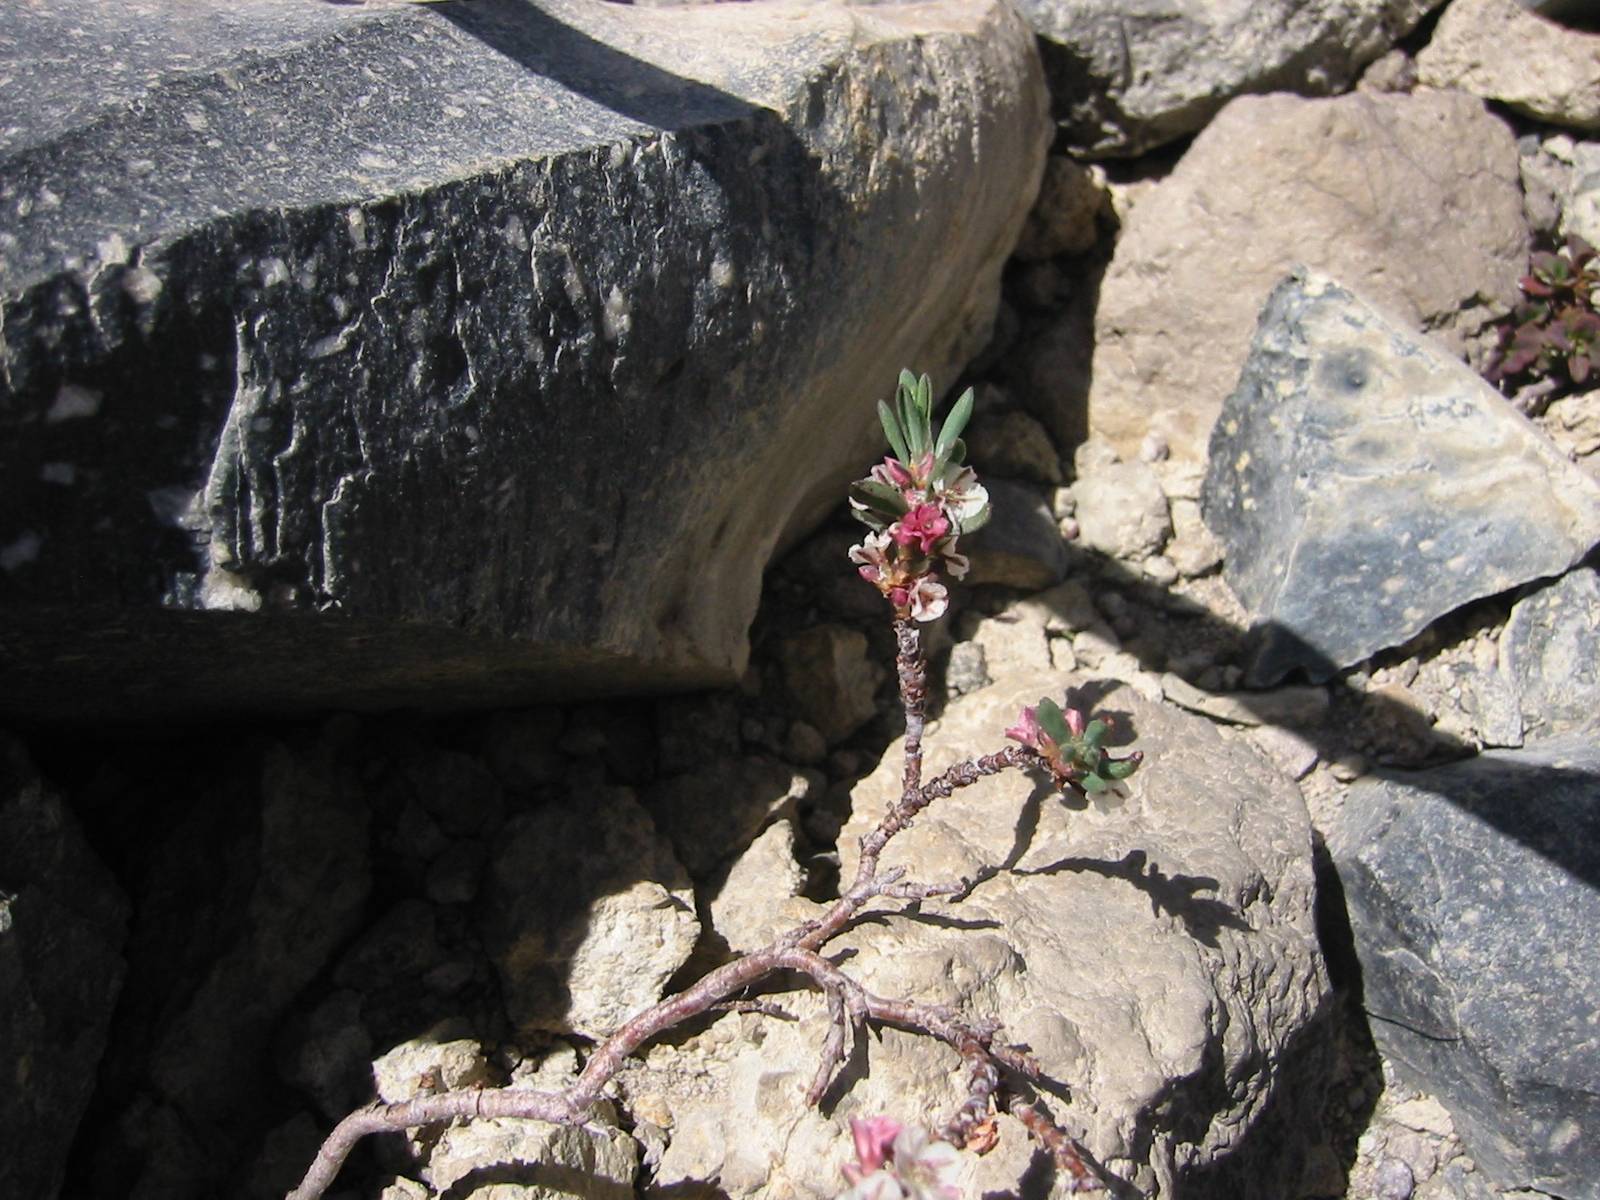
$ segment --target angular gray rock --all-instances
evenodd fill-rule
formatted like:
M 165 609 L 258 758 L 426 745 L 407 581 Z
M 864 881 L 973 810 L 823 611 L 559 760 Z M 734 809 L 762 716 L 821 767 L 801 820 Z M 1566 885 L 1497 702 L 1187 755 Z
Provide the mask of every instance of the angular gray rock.
M 0 7 L 0 99 L 12 116 L 0 141 L 0 704 L 36 715 L 346 706 L 509 702 L 560 686 L 563 695 L 736 680 L 768 556 L 825 513 L 878 440 L 871 406 L 908 364 L 946 383 L 987 338 L 1002 266 L 1036 191 L 1049 132 L 1043 81 L 1028 29 L 1001 0 L 865 7 L 716 4 L 668 12 L 571 0 L 453 6 L 222 0 L 127 10 L 68 0 Z
M 1499 102 L 1537 120 L 1580 130 L 1600 130 L 1600 33 L 1568 28 L 1512 0 L 1452 0 L 1442 15 L 1427 45 L 1418 52 L 1416 62 L 1419 82 L 1430 87 L 1456 89 Z
M 1438 0 L 1268 0 L 1247 4 L 1219 1 L 1107 4 L 1100 0 L 1019 0 L 1019 6 L 1039 35 L 1056 114 L 1074 148 L 1096 155 L 1134 155 L 1199 129 L 1230 99 L 1243 93 L 1280 91 L 1324 96 L 1344 89 L 1375 59 L 1415 26 Z
M 1600 1198 L 1600 1049 L 1594 1030 L 1594 971 L 1600 956 L 1600 754 L 1594 726 L 1519 750 L 1496 751 L 1426 772 L 1395 773 L 1353 787 L 1328 842 L 1342 881 L 1363 973 L 1364 1003 L 1379 1045 L 1412 1085 L 1439 1096 L 1475 1161 L 1497 1187 L 1532 1189 L 1578 1200 Z
M 1600 708 L 1600 578 L 1592 567 L 1570 572 L 1559 580 L 1519 600 L 1512 609 L 1499 643 L 1501 674 L 1510 682 L 1520 709 L 1523 729 L 1529 738 L 1539 738 L 1592 725 Z
M 1247 1198 L 1292 1195 L 1298 1161 L 1292 1129 L 1303 1097 L 1295 1072 L 1314 1059 L 1328 987 L 1315 934 L 1310 821 L 1298 791 L 1247 746 L 1223 741 L 1206 722 L 1120 689 L 1105 696 L 1102 708 L 1120 713 L 1151 761 L 1128 781 L 1126 803 L 1104 810 L 1069 807 L 1020 774 L 999 775 L 936 803 L 888 848 L 884 865 L 907 865 L 916 881 L 975 879 L 975 890 L 961 903 L 926 902 L 919 913 L 866 921 L 836 944 L 852 952 L 842 965 L 876 994 L 959 1006 L 973 1016 L 1002 1020 L 1009 1036 L 1028 1043 L 1049 1077 L 1071 1090 L 1071 1103 L 1045 1098 L 1111 1170 L 1150 1194 Z M 964 1094 L 964 1068 L 948 1047 L 890 1029 L 869 1040 L 866 1066 L 821 1114 L 802 1104 L 825 1029 L 823 1006 L 802 994 L 782 1002 L 803 1019 L 792 1023 L 731 1016 L 690 1045 L 649 1050 L 640 1086 L 659 1091 L 672 1115 L 672 1137 L 657 1182 L 715 1177 L 731 1198 L 834 1197 L 847 1118 L 881 1112 L 907 1120 L 942 1121 Z M 1077 681 L 1049 672 L 1015 677 L 952 702 L 928 733 L 928 777 L 959 757 L 993 751 L 1020 708 Z M 1002 1120 L 1000 1147 L 963 1163 L 962 1195 L 1013 1194 L 1031 1159 L 1024 1131 Z M 900 791 L 899 742 L 853 793 L 853 816 L 838 839 L 846 879 L 851 876 L 857 839 Z M 1225 1179 L 1229 1154 L 1250 1155 L 1255 1124 L 1273 1099 L 1286 1127 L 1262 1132 L 1263 1143 L 1283 1134 L 1259 1175 Z
M 0 1195 L 48 1198 L 56 1196 L 77 1127 L 90 1098 L 125 969 L 128 902 L 112 876 L 90 848 L 72 811 L 43 783 L 19 742 L 0 732 L 0 1080 L 0 1125 L 6 1129 L 7 1152 L 0 1156 Z
M 551 803 L 506 823 L 488 869 L 480 921 L 484 943 L 499 972 L 508 1014 L 518 1031 L 574 1032 L 599 1040 L 638 1010 L 658 1000 L 667 981 L 687 960 L 700 931 L 687 874 L 649 816 L 628 788 L 596 787 L 574 803 Z
M 1222 399 L 1236 383 L 1261 305 L 1284 274 L 1299 262 L 1335 276 L 1459 348 L 1520 299 L 1517 280 L 1527 267 L 1527 244 L 1516 145 L 1505 124 L 1469 95 L 1420 92 L 1414 95 L 1351 95 L 1317 101 L 1284 95 L 1239 98 L 1222 111 L 1190 146 L 1174 171 L 1134 204 L 1101 288 L 1088 407 L 1090 430 L 1110 440 L 1124 461 L 1136 458 L 1141 441 L 1153 431 L 1167 442 L 1174 460 L 1199 461 Z
M 1237 387 L 1226 401 L 1213 433 L 1204 495 L 1205 519 L 1226 547 L 1225 575 L 1258 629 L 1246 681 L 1266 686 L 1299 667 L 1315 682 L 1418 633 L 1437 617 L 1461 605 L 1567 569 L 1600 541 L 1600 486 L 1573 465 L 1494 389 L 1448 352 L 1323 275 L 1297 271 L 1272 292 Z

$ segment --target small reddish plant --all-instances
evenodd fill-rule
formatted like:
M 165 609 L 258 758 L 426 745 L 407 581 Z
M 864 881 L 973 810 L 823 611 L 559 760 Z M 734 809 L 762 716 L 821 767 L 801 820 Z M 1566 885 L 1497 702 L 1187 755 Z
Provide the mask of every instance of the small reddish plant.
M 1534 253 L 1529 272 L 1519 283 L 1525 297 L 1502 326 L 1501 341 L 1485 375 L 1496 384 L 1550 380 L 1558 386 L 1583 386 L 1600 375 L 1600 264 L 1600 254 L 1582 238 L 1573 235 L 1559 251 Z
M 332 1185 L 351 1149 L 366 1135 L 437 1123 L 507 1116 L 581 1127 L 629 1056 L 670 1029 L 713 1012 L 733 1009 L 783 1015 L 757 993 L 786 977 L 801 977 L 826 996 L 830 1023 L 805 1100 L 818 1105 L 846 1060 L 851 1043 L 870 1025 L 891 1025 L 944 1042 L 958 1053 L 966 1074 L 967 1098 L 935 1132 L 885 1115 L 851 1123 L 857 1159 L 845 1167 L 848 1200 L 952 1200 L 958 1193 L 949 1179 L 964 1150 L 981 1154 L 997 1144 L 997 1113 L 1009 1111 L 1054 1162 L 1067 1192 L 1101 1187 L 1081 1145 L 1056 1123 L 1037 1097 L 1042 1070 L 1024 1047 L 1005 1042 L 999 1022 L 970 1019 L 946 1007 L 873 995 L 823 951 L 830 941 L 881 901 L 918 902 L 965 893 L 969 881 L 911 882 L 902 867 L 880 868 L 884 847 L 931 804 L 986 777 L 1014 769 L 1043 771 L 1064 794 L 1102 794 L 1138 767 L 1140 754 L 1114 758 L 1102 746 L 1110 725 L 1047 698 L 1024 710 L 1007 734 L 1016 744 L 953 765 L 931 780 L 923 780 L 922 753 L 928 677 L 919 628 L 947 612 L 950 597 L 942 578 L 960 579 L 968 569 L 956 541 L 988 520 L 989 498 L 965 460 L 961 435 L 973 411 L 972 392 L 964 393 L 936 433 L 931 380 L 902 371 L 895 408 L 880 403 L 879 414 L 892 454 L 849 489 L 852 512 L 872 530 L 849 554 L 861 577 L 878 589 L 892 607 L 898 687 L 905 721 L 901 793 L 874 828 L 860 839 L 856 877 L 822 916 L 791 929 L 766 946 L 720 965 L 683 991 L 639 1012 L 587 1053 L 575 1082 L 558 1092 L 482 1087 L 426 1094 L 398 1103 L 372 1103 L 345 1117 L 331 1132 L 290 1200 L 315 1200 Z

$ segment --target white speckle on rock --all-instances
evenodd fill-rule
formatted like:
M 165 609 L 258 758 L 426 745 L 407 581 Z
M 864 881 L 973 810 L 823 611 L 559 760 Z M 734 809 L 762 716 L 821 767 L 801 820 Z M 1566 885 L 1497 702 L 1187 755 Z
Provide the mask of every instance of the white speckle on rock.
M 108 237 L 98 242 L 96 246 L 96 252 L 101 261 L 108 265 L 112 265 L 126 263 L 129 256 L 129 248 L 126 242 L 119 234 L 113 233 Z
M 607 341 L 614 343 L 631 329 L 631 314 L 628 301 L 619 287 L 614 285 L 607 297 L 602 318 L 604 334 Z
M 727 290 L 733 286 L 736 276 L 733 264 L 726 258 L 719 255 L 711 264 L 710 273 L 710 279 L 713 285 L 720 290 Z
M 163 289 L 163 282 L 157 273 L 147 267 L 139 266 L 129 270 L 122 280 L 122 286 L 125 293 L 138 304 L 147 305 L 155 301 Z
M 356 249 L 365 249 L 367 245 L 367 223 L 364 211 L 358 207 L 353 207 L 346 212 L 346 222 L 352 243 Z
M 37 559 L 42 545 L 42 537 L 30 530 L 24 532 L 10 543 L 0 549 L 0 568 L 9 573 Z
M 62 462 L 50 462 L 40 465 L 39 478 L 43 482 L 65 486 L 72 486 L 76 480 L 76 469 L 73 464 Z
M 260 593 L 251 588 L 242 576 L 220 568 L 213 568 L 207 572 L 200 589 L 200 601 L 202 608 L 211 611 L 231 611 L 256 612 L 262 607 L 262 598 Z
M 263 287 L 270 288 L 287 282 L 290 277 L 288 267 L 280 257 L 270 256 L 260 262 L 258 268 L 261 281 Z
M 63 383 L 45 417 L 47 423 L 57 423 L 68 420 L 95 416 L 100 408 L 102 393 L 94 389 L 71 383 Z
M 205 113 L 195 110 L 189 110 L 184 115 L 183 120 L 189 129 L 196 132 L 204 132 L 210 128 L 210 122 Z

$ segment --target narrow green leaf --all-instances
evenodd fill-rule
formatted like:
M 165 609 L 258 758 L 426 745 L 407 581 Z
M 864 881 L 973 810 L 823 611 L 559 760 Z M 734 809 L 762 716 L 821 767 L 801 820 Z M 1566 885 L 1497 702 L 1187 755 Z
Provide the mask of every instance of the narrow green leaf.
M 919 458 L 925 449 L 922 436 L 923 425 L 915 401 L 916 386 L 913 378 L 907 387 L 906 372 L 902 378 L 898 399 L 899 413 L 909 455 L 904 461 L 910 466 L 915 458 Z
M 1125 779 L 1133 773 L 1139 765 L 1139 759 L 1129 758 L 1122 760 L 1108 760 L 1101 769 L 1113 780 L 1120 780 Z
M 970 419 L 974 404 L 974 390 L 969 387 L 955 403 L 943 424 L 939 433 L 935 449 L 936 455 L 943 457 L 952 444 L 956 442 Z
M 899 374 L 898 383 L 898 392 L 914 395 L 917 385 L 917 377 L 908 369 L 902 369 Z
M 1099 749 L 1108 731 L 1108 725 L 1102 720 L 1095 719 L 1087 724 L 1082 737 L 1083 744 L 1091 750 Z
M 1066 745 L 1070 740 L 1070 732 L 1061 709 L 1053 700 L 1042 698 L 1035 707 L 1035 718 L 1040 727 L 1048 737 L 1058 745 Z
M 899 489 L 870 480 L 863 480 L 850 484 L 849 495 L 859 503 L 864 505 L 870 510 L 885 514 L 892 519 L 896 519 L 908 511 L 908 504 Z
M 924 373 L 918 382 L 917 400 L 919 409 L 927 420 L 931 422 L 933 407 L 933 395 L 931 379 L 929 375 Z
M 902 462 L 909 461 L 907 445 L 903 434 L 893 412 L 885 401 L 879 401 L 877 407 L 879 418 L 891 449 Z

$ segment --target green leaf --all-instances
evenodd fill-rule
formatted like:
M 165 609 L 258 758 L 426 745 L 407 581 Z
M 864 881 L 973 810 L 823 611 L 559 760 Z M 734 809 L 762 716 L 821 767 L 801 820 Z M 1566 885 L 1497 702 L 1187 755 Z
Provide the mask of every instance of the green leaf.
M 1092 750 L 1098 750 L 1108 731 L 1108 725 L 1102 720 L 1097 719 L 1088 723 L 1082 736 L 1083 745 Z
M 883 514 L 891 519 L 897 519 L 908 511 L 907 502 L 899 489 L 871 480 L 862 480 L 851 484 L 849 490 L 850 496 L 870 510 Z
M 1067 744 L 1071 736 L 1062 711 L 1054 701 L 1043 697 L 1035 707 L 1035 719 L 1045 734 L 1059 746 Z
M 886 402 L 879 401 L 877 407 L 878 415 L 890 447 L 901 462 L 909 462 L 909 457 L 904 435 L 892 411 Z
M 933 409 L 933 395 L 931 379 L 929 375 L 924 373 L 918 382 L 917 405 L 925 420 L 929 422 L 931 427 L 931 420 Z
M 970 419 L 974 404 L 974 390 L 969 387 L 956 402 L 942 425 L 935 448 L 936 455 L 943 458 L 948 450 L 958 439 Z
M 1082 777 L 1078 782 L 1085 791 L 1091 794 L 1104 793 L 1110 786 L 1108 782 L 1097 774 L 1090 772 Z
M 1123 760 L 1107 760 L 1100 769 L 1113 780 L 1120 780 L 1125 779 L 1133 773 L 1140 764 L 1140 759 L 1131 757 Z
M 920 458 L 926 447 L 926 423 L 922 418 L 916 403 L 917 383 L 908 372 L 902 372 L 898 397 L 898 405 L 901 423 L 906 435 L 906 441 L 910 456 L 903 460 L 910 466 L 916 458 Z

